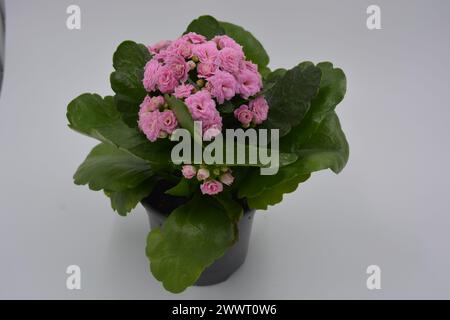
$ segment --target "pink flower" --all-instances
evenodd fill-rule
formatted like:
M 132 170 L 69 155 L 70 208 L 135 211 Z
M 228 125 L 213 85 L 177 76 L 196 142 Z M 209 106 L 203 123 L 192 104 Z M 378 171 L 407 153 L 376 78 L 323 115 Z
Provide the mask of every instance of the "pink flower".
M 182 39 L 189 40 L 191 43 L 196 44 L 200 44 L 206 42 L 206 38 L 202 35 L 198 34 L 194 32 L 190 32 L 182 36 Z
M 195 62 L 191 60 L 189 60 L 188 62 L 187 60 L 188 66 L 189 64 L 190 70 L 191 70 L 195 68 L 197 67 L 195 66 L 197 66 Z
M 246 60 L 241 60 L 240 65 L 240 69 L 243 70 L 248 70 L 256 73 L 257 71 L 258 73 L 258 66 L 250 61 Z
M 220 176 L 220 181 L 224 184 L 228 186 L 229 186 L 234 182 L 234 178 L 231 174 L 230 172 L 226 172 Z
M 165 50 L 171 43 L 171 41 L 167 40 L 162 40 L 152 46 L 147 47 L 152 54 L 156 54 L 163 50 Z
M 197 173 L 197 179 L 200 181 L 207 179 L 210 175 L 210 173 L 208 169 L 204 168 L 200 168 Z
M 138 123 L 139 127 L 149 140 L 153 142 L 156 141 L 160 134 L 161 128 L 160 129 L 159 118 L 159 111 L 154 111 L 152 112 L 143 114 L 143 115 L 139 117 L 139 119 Z
M 202 120 L 202 124 L 203 138 L 204 139 L 208 141 L 212 139 L 214 137 L 221 133 L 222 129 L 222 119 L 219 112 L 216 110 L 212 118 L 204 120 Z
M 158 118 L 160 128 L 166 132 L 166 133 L 170 134 L 177 128 L 178 124 L 177 120 L 173 111 L 169 110 L 164 110 L 166 111 L 161 112 Z
M 171 54 L 166 57 L 165 61 L 166 65 L 170 67 L 173 73 L 174 78 L 182 82 L 186 81 L 188 77 L 188 72 L 190 71 L 190 67 L 183 57 L 177 54 Z
M 262 80 L 260 75 L 258 72 L 254 72 L 247 69 L 242 69 L 238 75 L 237 74 L 237 78 L 239 85 L 238 90 L 241 95 L 244 99 L 248 99 L 249 97 L 254 95 L 260 91 L 262 86 Z
M 143 115 L 142 114 L 151 112 L 156 110 L 165 103 L 164 98 L 160 96 L 151 97 L 147 95 L 144 99 L 143 101 L 140 105 L 139 116 Z
M 211 96 L 209 92 L 205 90 L 202 90 L 186 98 L 185 102 L 194 120 L 205 120 L 212 119 L 217 111 L 215 105 L 215 103 Z
M 218 65 L 215 63 L 199 63 L 197 67 L 198 77 L 201 78 L 205 78 L 210 76 L 214 74 L 218 68 Z
M 194 87 L 193 85 L 189 84 L 181 84 L 175 88 L 175 91 L 174 96 L 179 99 L 184 98 L 186 98 L 190 96 Z
M 237 42 L 228 36 L 224 35 L 218 35 L 220 36 L 216 36 L 211 40 L 214 41 L 216 43 L 219 48 L 220 49 L 227 48 L 231 48 L 236 50 L 242 52 L 242 55 L 244 55 L 242 49 L 242 48 Z
M 196 174 L 196 168 L 194 166 L 190 165 L 183 165 L 182 169 L 182 173 L 185 178 L 188 179 L 192 179 Z
M 218 111 L 215 106 L 216 105 L 210 94 L 207 90 L 202 90 L 186 98 L 185 102 L 192 116 L 193 120 L 202 122 L 203 137 L 208 140 L 220 133 L 222 129 L 222 119 Z
M 173 54 L 172 52 L 166 49 L 164 50 L 163 50 L 153 56 L 153 60 L 157 60 L 158 62 L 163 63 L 167 57 Z
M 158 80 L 158 71 L 160 70 L 161 66 L 157 60 L 156 59 L 152 59 L 146 64 L 144 74 L 143 85 L 146 90 L 150 92 L 155 90 Z
M 253 122 L 256 124 L 260 124 L 267 119 L 269 108 L 269 106 L 266 100 L 263 96 L 260 96 L 255 99 L 251 101 L 249 105 L 251 110 L 253 114 Z
M 219 67 L 223 70 L 231 73 L 234 74 L 238 73 L 240 68 L 239 69 L 241 61 L 245 58 L 242 52 L 243 51 L 238 51 L 234 49 L 229 47 L 226 47 L 219 51 L 218 60 Z
M 229 100 L 235 96 L 237 87 L 237 83 L 234 77 L 230 73 L 223 71 L 217 71 L 212 77 L 207 78 L 208 84 L 207 82 L 206 88 L 210 91 L 212 96 L 216 98 L 220 105 L 226 100 Z
M 247 105 L 241 105 L 240 107 L 234 110 L 234 115 L 238 120 L 244 127 L 248 127 L 252 121 L 253 119 L 253 114 L 252 112 Z
M 169 93 L 173 92 L 174 88 L 177 86 L 178 82 L 171 67 L 167 65 L 166 65 L 159 68 L 157 76 L 157 83 L 159 90 L 163 93 Z
M 217 58 L 219 51 L 218 51 L 216 43 L 211 41 L 207 41 L 209 42 L 199 44 L 193 47 L 193 54 L 199 58 L 200 62 L 207 63 L 214 63 Z
M 222 183 L 216 180 L 209 180 L 205 182 L 200 186 L 200 187 L 202 194 L 213 195 L 217 194 L 223 191 L 223 187 Z
M 169 51 L 176 54 L 181 56 L 184 58 L 190 58 L 192 55 L 192 44 L 188 40 L 183 38 L 179 38 L 171 43 L 171 45 L 166 49 Z

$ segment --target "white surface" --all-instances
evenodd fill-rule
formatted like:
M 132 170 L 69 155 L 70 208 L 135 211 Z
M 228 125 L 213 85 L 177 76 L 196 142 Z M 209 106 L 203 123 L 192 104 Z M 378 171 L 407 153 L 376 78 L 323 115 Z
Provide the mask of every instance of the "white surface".
M 70 31 L 65 28 L 66 8 L 72 1 L 15 1 L 7 1 L 7 31 L 5 79 L 0 104 L 0 298 L 135 298 L 142 299 L 175 298 L 203 299 L 314 298 L 450 298 L 449 179 L 449 64 L 450 50 L 448 40 L 450 3 L 445 1 L 376 1 L 382 8 L 382 30 L 368 31 L 365 25 L 367 1 L 135 1 L 75 1 L 82 9 L 82 30 Z M 108 80 L 114 48 L 125 38 L 145 43 L 177 37 L 192 19 L 204 12 L 244 26 L 260 39 L 271 57 L 270 67 L 291 67 L 303 60 L 329 60 L 345 70 L 348 78 L 348 93 L 338 112 L 351 149 L 349 165 L 338 177 L 328 172 L 317 173 L 281 204 L 256 217 L 247 262 L 228 282 L 211 287 L 191 288 L 181 295 L 168 294 L 150 274 L 144 251 L 149 222 L 141 206 L 125 219 L 114 214 L 103 194 L 72 184 L 72 173 L 96 142 L 69 130 L 65 120 L 66 104 L 82 92 L 112 93 Z M 82 291 L 67 291 L 65 269 L 70 263 L 82 267 Z M 373 263 L 382 268 L 382 290 L 367 291 L 365 269 Z

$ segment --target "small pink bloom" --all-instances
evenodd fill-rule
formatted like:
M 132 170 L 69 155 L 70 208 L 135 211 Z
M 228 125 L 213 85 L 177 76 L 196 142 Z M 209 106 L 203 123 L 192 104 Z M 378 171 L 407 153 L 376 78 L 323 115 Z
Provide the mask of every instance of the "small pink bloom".
M 253 114 L 252 112 L 247 105 L 241 105 L 240 107 L 234 110 L 234 115 L 239 122 L 245 127 L 248 127 L 252 121 L 253 119 Z
M 193 85 L 189 84 L 181 84 L 175 88 L 175 91 L 174 96 L 179 99 L 184 98 L 186 98 L 190 96 L 194 87 Z
M 197 179 L 201 181 L 207 179 L 210 175 L 210 173 L 208 169 L 204 168 L 200 168 L 197 173 Z
M 158 119 L 160 124 L 160 128 L 165 132 L 169 134 L 170 134 L 177 128 L 178 124 L 177 120 L 173 111 L 169 110 L 164 110 L 166 111 L 161 112 Z
M 149 97 L 151 96 L 146 96 L 143 101 L 140 105 L 139 115 L 157 110 L 157 109 L 165 103 L 164 98 L 161 96 Z
M 245 69 L 241 70 L 237 76 L 238 83 L 239 83 L 238 90 L 241 95 L 244 99 L 248 99 L 249 97 L 254 95 L 260 91 L 262 86 L 262 81 L 261 77 L 259 73 Z
M 161 67 L 160 63 L 155 59 L 151 59 L 146 65 L 145 67 L 143 83 L 144 88 L 149 92 L 153 91 L 157 88 L 156 87 L 158 80 L 158 73 Z
M 143 114 L 143 115 L 139 117 L 138 125 L 141 130 L 146 136 L 149 140 L 153 142 L 156 141 L 159 136 L 161 130 L 159 122 L 159 111 L 154 111 L 152 112 Z
M 162 40 L 152 46 L 147 47 L 152 54 L 156 54 L 163 50 L 165 50 L 171 43 L 171 41 L 167 40 Z
M 208 83 L 206 84 L 206 88 L 210 91 L 212 96 L 217 99 L 220 105 L 226 100 L 230 100 L 236 94 L 237 84 L 236 80 L 230 73 L 223 71 L 218 71 L 212 76 L 207 79 Z
M 231 174 L 230 172 L 226 172 L 220 176 L 220 181 L 224 184 L 228 186 L 229 186 L 234 182 L 234 178 Z
M 257 71 L 258 73 L 258 66 L 250 61 L 246 60 L 242 60 L 240 63 L 240 69 L 243 70 L 248 70 L 256 73 Z
M 194 61 L 190 60 L 187 62 L 191 70 L 195 68 L 196 67 L 196 63 Z
M 191 43 L 196 44 L 200 44 L 206 42 L 206 38 L 202 35 L 198 34 L 194 32 L 190 32 L 182 36 L 182 39 L 189 40 Z
M 256 124 L 260 124 L 267 119 L 269 108 L 269 106 L 266 100 L 263 96 L 260 96 L 255 99 L 251 101 L 249 105 L 251 110 L 253 114 L 253 122 Z
M 191 165 L 183 165 L 182 169 L 182 173 L 185 178 L 188 179 L 192 179 L 195 175 L 196 177 L 196 171 L 197 171 L 195 167 Z
M 220 134 L 222 130 L 222 117 L 221 117 L 219 112 L 216 110 L 211 118 L 202 121 L 202 125 L 203 137 L 204 140 L 209 141 L 213 138 Z
M 215 73 L 218 68 L 218 65 L 215 63 L 199 63 L 197 67 L 198 77 L 201 78 L 205 78 L 211 76 Z
M 200 186 L 200 187 L 202 194 L 213 195 L 217 194 L 223 191 L 223 187 L 222 183 L 216 180 L 209 180 L 205 182 Z
M 224 35 L 218 35 L 220 36 L 216 36 L 211 40 L 214 41 L 216 43 L 219 48 L 220 49 L 227 48 L 231 48 L 238 51 L 242 52 L 242 56 L 243 54 L 242 47 L 233 39 L 228 36 Z
M 167 51 L 169 51 L 181 56 L 184 58 L 190 58 L 192 55 L 192 43 L 191 43 L 187 40 L 183 38 L 179 38 L 171 43 L 171 44 L 167 49 Z
M 226 47 L 219 51 L 218 60 L 219 67 L 223 70 L 229 72 L 233 74 L 237 74 L 239 72 L 241 61 L 243 61 L 244 57 L 242 51 L 238 51 L 234 49 L 229 47 Z
M 202 90 L 186 98 L 185 102 L 194 120 L 207 120 L 213 118 L 217 111 L 215 105 L 215 103 L 210 94 L 207 90 Z
M 193 54 L 199 58 L 200 62 L 207 63 L 214 63 L 217 58 L 218 54 L 219 51 L 218 51 L 216 43 L 211 41 L 207 41 L 209 42 L 199 44 L 193 47 Z
M 172 54 L 168 56 L 167 56 L 165 60 L 166 66 L 170 67 L 173 73 L 173 76 L 178 80 L 182 82 L 186 81 L 188 77 L 188 72 L 190 71 L 190 67 L 183 57 L 177 54 Z
M 164 62 L 167 58 L 169 56 L 173 54 L 173 52 L 169 51 L 166 49 L 164 50 L 163 50 L 153 56 L 153 60 L 157 60 L 160 63 L 164 63 Z
M 178 84 L 178 82 L 171 67 L 167 65 L 161 67 L 158 71 L 157 78 L 157 83 L 159 90 L 163 93 L 172 93 L 174 89 Z

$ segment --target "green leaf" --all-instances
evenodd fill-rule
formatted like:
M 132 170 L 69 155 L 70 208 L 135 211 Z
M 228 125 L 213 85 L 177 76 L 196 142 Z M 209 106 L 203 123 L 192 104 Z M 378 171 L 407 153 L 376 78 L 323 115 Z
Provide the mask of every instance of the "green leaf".
M 309 178 L 309 174 L 297 170 L 294 164 L 280 168 L 277 174 L 273 175 L 260 175 L 259 170 L 252 170 L 241 184 L 238 191 L 238 196 L 241 198 L 247 198 L 249 207 L 256 209 L 267 209 L 267 205 L 272 205 L 281 202 L 284 193 L 289 193 L 295 191 L 299 183 L 305 181 Z
M 114 100 L 117 107 L 117 110 L 121 113 L 122 119 L 127 126 L 131 127 L 138 127 L 138 111 L 140 103 L 137 102 L 133 99 L 121 94 L 117 94 L 114 96 Z
M 266 179 L 263 183 L 265 186 L 270 185 L 270 188 L 264 188 L 261 192 L 256 195 L 248 197 L 247 199 L 249 207 L 256 209 L 266 210 L 269 205 L 274 205 L 282 201 L 284 194 L 292 192 L 296 190 L 299 184 L 307 180 L 310 176 L 309 174 L 305 175 L 301 175 L 293 174 L 295 175 L 286 176 L 287 171 L 281 171 L 285 176 L 282 180 L 275 183 L 270 179 Z M 270 177 L 268 176 L 262 176 L 265 177 Z
M 191 184 L 190 186 L 190 181 L 182 177 L 178 184 L 165 192 L 167 194 L 174 196 L 185 197 L 189 197 L 192 193 Z
M 145 45 L 136 43 L 132 41 L 128 40 L 121 43 L 116 50 L 113 56 L 113 67 L 117 70 L 127 70 L 142 69 L 145 65 L 150 59 L 151 55 L 149 51 Z
M 338 118 L 335 112 L 328 113 L 310 139 L 297 150 L 297 154 L 299 158 L 296 163 L 297 169 L 301 172 L 310 172 L 328 169 L 328 168 L 337 173 L 341 172 L 348 160 L 349 154 L 349 147 Z
M 271 73 L 271 69 L 269 67 L 265 66 L 266 67 L 260 67 L 258 68 L 260 73 L 263 78 L 264 78 L 270 74 Z
M 204 15 L 192 21 L 187 28 L 186 33 L 190 32 L 194 32 L 200 34 L 204 36 L 208 39 L 212 39 L 214 36 L 219 35 L 225 34 L 225 30 L 220 24 L 214 17 L 208 15 Z
M 261 43 L 248 31 L 241 27 L 237 25 L 231 23 L 219 21 L 220 26 L 224 29 L 226 35 L 230 36 L 232 38 L 242 46 L 247 59 L 258 65 L 259 71 L 263 73 L 268 73 L 267 66 L 269 62 L 269 57 Z
M 321 77 L 321 70 L 311 63 L 304 63 L 290 70 L 286 71 L 284 75 L 278 79 L 271 89 L 266 92 L 265 96 L 270 107 L 267 121 L 265 122 L 264 126 L 270 128 L 276 128 L 280 130 L 280 137 L 284 136 L 290 131 L 292 127 L 298 125 L 306 115 L 310 107 L 311 100 L 315 97 L 318 91 Z
M 191 114 L 188 109 L 184 102 L 174 97 L 167 94 L 166 93 L 165 98 L 166 102 L 168 103 L 169 107 L 174 113 L 176 117 L 178 122 L 181 126 L 182 127 L 190 132 L 193 137 L 194 135 L 194 123 Z
M 225 101 L 224 104 L 220 105 L 219 105 L 217 109 L 219 110 L 221 114 L 228 114 L 233 113 L 236 107 L 234 105 L 231 101 Z
M 295 162 L 298 158 L 298 156 L 294 153 L 286 153 L 280 152 L 279 155 L 279 163 L 280 167 L 286 166 L 291 164 Z
M 270 166 L 270 164 L 264 164 L 260 162 L 260 154 L 270 155 L 271 151 L 270 147 L 254 145 L 249 143 L 249 139 L 245 139 L 243 144 L 234 137 L 234 145 L 231 141 L 229 137 L 225 135 L 223 142 L 223 165 L 232 166 L 266 167 Z M 296 161 L 298 157 L 296 153 L 290 152 L 280 152 L 278 157 L 279 161 L 279 166 L 285 166 L 290 164 Z M 250 162 L 249 154 L 253 154 L 257 155 L 256 161 L 253 163 Z M 238 155 L 242 156 L 245 155 L 244 163 L 238 162 Z M 228 144 L 232 144 L 232 148 L 227 148 Z M 242 154 L 240 150 L 243 150 Z
M 297 161 L 285 167 L 281 167 L 276 175 L 268 176 L 261 176 L 257 170 L 252 170 L 241 184 L 239 188 L 238 196 L 241 198 L 247 198 L 249 206 L 256 209 L 267 209 L 267 205 L 273 205 L 280 202 L 284 193 L 292 192 L 297 188 L 298 184 L 309 178 L 310 173 L 329 168 L 336 173 L 340 172 L 346 164 L 349 154 L 348 144 L 342 131 L 338 118 L 333 111 L 327 115 L 311 138 L 302 147 L 297 153 L 298 157 Z
M 279 80 L 286 74 L 287 70 L 282 68 L 279 68 L 267 74 L 263 79 L 263 88 L 262 93 L 264 93 L 264 94 L 274 87 L 274 86 L 278 80 Z
M 105 189 L 115 191 L 121 191 L 132 188 L 136 186 L 153 175 L 151 168 L 147 161 L 140 159 L 125 152 L 110 144 L 102 143 L 93 148 L 85 160 L 78 168 L 74 176 L 74 180 L 75 184 L 80 185 L 89 184 L 90 189 L 95 190 Z
M 118 47 L 113 57 L 113 65 L 115 70 L 110 77 L 111 87 L 116 94 L 115 98 L 118 109 L 121 113 L 126 124 L 134 128 L 137 124 L 139 105 L 147 94 L 142 83 L 144 68 L 147 62 L 152 57 L 149 51 L 143 44 L 138 44 L 132 41 L 123 41 Z
M 135 187 L 121 191 L 104 191 L 110 199 L 112 208 L 117 211 L 120 216 L 125 216 L 134 209 L 139 202 L 150 194 L 156 184 L 157 179 L 147 179 Z
M 228 215 L 231 220 L 232 221 L 236 223 L 239 221 L 243 214 L 243 208 L 241 204 L 234 200 L 231 193 L 229 192 L 224 191 L 214 196 L 217 200 L 223 207 L 226 211 Z
M 179 293 L 195 283 L 205 268 L 212 264 L 215 260 L 221 257 L 233 242 L 235 237 L 233 224 L 224 209 L 211 197 L 203 197 L 197 196 L 189 202 L 173 211 L 165 222 L 162 228 L 153 229 L 148 235 L 146 253 L 150 261 L 150 269 L 157 280 L 161 281 L 166 289 L 174 293 Z
M 346 78 L 344 72 L 338 68 L 334 68 L 332 64 L 328 62 L 322 62 L 317 65 L 321 70 L 322 74 L 319 91 L 316 97 L 312 100 L 310 109 L 300 124 L 294 128 L 292 130 L 281 142 L 281 149 L 285 150 L 294 151 L 300 148 L 302 144 L 306 142 L 317 129 L 321 123 L 323 119 L 327 116 L 329 112 L 333 111 L 339 103 L 343 100 L 346 90 Z
M 67 117 L 69 121 L 69 127 L 78 132 L 88 135 L 101 141 L 112 144 L 119 148 L 145 160 L 149 161 L 153 168 L 169 167 L 170 163 L 170 142 L 166 139 L 157 141 L 153 143 L 148 140 L 137 128 L 129 128 L 123 121 L 120 114 L 117 110 L 113 98 L 109 97 L 102 98 L 96 94 L 90 94 L 86 93 L 81 95 L 70 102 L 68 106 Z

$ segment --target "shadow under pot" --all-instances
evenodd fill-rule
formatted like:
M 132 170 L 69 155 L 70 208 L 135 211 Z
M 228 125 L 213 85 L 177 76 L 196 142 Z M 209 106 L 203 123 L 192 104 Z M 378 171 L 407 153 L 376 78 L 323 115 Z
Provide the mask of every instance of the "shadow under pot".
M 199 286 L 204 286 L 213 285 L 227 280 L 244 262 L 247 255 L 251 231 L 255 210 L 247 209 L 238 224 L 239 236 L 238 241 L 232 246 L 226 250 L 225 254 L 204 270 L 194 285 Z M 152 230 L 162 226 L 169 215 L 172 211 L 186 202 L 185 198 L 171 196 L 163 193 L 172 186 L 165 186 L 160 184 L 155 189 L 150 196 L 140 201 L 146 210 L 149 217 L 150 227 Z

